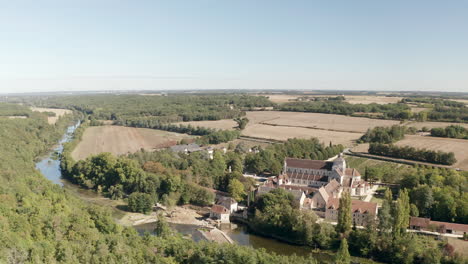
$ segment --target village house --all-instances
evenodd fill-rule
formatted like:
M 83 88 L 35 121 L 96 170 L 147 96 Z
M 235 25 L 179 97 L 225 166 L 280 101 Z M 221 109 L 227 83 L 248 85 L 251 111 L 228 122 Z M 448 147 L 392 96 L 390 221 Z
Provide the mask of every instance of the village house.
M 229 216 L 230 218 L 230 211 L 225 207 L 224 206 L 215 204 L 216 205 L 213 205 L 210 211 L 210 218 L 217 220 L 219 220 L 223 223 L 229 223 L 230 221 Z
M 175 145 L 170 147 L 171 151 L 178 153 L 182 153 L 187 154 L 200 151 L 203 150 L 200 146 L 200 145 L 193 143 L 189 143 L 191 144 L 187 144 Z
M 228 209 L 230 213 L 233 213 L 237 211 L 238 209 L 238 202 L 234 199 L 230 197 L 223 196 L 218 199 L 216 203 L 218 205 L 220 205 Z
M 468 225 L 464 224 L 450 223 L 446 222 L 432 221 L 428 218 L 412 217 L 410 219 L 409 229 L 421 231 L 437 232 L 443 234 L 452 234 L 460 236 L 465 236 L 468 232 Z
M 367 222 L 369 217 L 375 219 L 378 212 L 377 203 L 361 201 L 359 200 L 351 200 L 351 211 L 353 223 L 357 226 L 365 226 Z M 338 218 L 339 198 L 329 198 L 327 206 L 325 213 L 325 219 L 331 221 L 336 222 Z

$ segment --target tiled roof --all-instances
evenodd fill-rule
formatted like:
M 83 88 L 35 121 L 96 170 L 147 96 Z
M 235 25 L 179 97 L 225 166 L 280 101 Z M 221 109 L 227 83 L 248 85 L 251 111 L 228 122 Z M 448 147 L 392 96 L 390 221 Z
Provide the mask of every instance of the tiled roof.
M 313 192 L 317 191 L 317 188 L 310 187 L 306 186 L 290 185 L 283 185 L 285 184 L 281 185 L 278 187 L 288 190 L 298 190 L 306 193 L 307 195 Z
M 464 224 L 452 223 L 436 221 L 432 221 L 428 218 L 412 217 L 410 219 L 410 226 L 416 226 L 424 228 L 430 227 L 428 226 L 432 225 L 442 227 L 445 229 L 449 229 L 464 232 L 468 232 L 468 225 Z
M 223 206 L 221 205 L 213 205 L 211 209 L 212 212 L 219 214 L 228 214 L 229 212 L 229 210 Z
M 339 189 L 340 185 L 340 183 L 334 179 L 332 180 L 328 183 L 328 184 L 324 186 L 326 192 L 330 195 L 335 191 Z
M 351 212 L 369 213 L 370 214 L 375 215 L 377 211 L 377 203 L 368 202 L 357 200 L 351 200 Z M 327 208 L 330 209 L 338 209 L 339 207 L 339 198 L 330 198 L 328 201 Z
M 298 168 L 312 169 L 316 169 L 331 170 L 333 163 L 334 162 L 329 162 L 317 160 L 300 159 L 292 158 L 287 158 L 285 159 L 286 165 L 287 167 Z
M 305 173 L 301 173 L 295 172 L 293 173 L 286 173 L 285 178 L 291 179 L 295 179 L 313 181 L 317 181 L 328 182 L 328 176 L 322 175 L 317 175 Z
M 358 170 L 357 170 L 353 168 L 347 168 L 345 171 L 345 175 L 350 176 L 361 176 L 361 175 Z

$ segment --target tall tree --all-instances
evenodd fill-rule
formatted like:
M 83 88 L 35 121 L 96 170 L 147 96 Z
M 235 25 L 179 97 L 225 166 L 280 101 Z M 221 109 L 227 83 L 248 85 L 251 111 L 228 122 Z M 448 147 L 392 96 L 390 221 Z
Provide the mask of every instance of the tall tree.
M 393 230 L 396 237 L 400 237 L 406 233 L 406 228 L 409 226 L 410 210 L 409 196 L 407 191 L 404 189 L 400 191 L 399 197 L 396 202 L 395 205 L 395 211 L 394 226 Z
M 349 192 L 344 192 L 341 197 L 339 201 L 338 220 L 337 227 L 336 225 L 337 231 L 337 232 L 342 233 L 346 235 L 351 229 L 352 222 L 351 213 L 351 197 Z
M 384 195 L 384 199 L 378 215 L 379 220 L 378 227 L 381 233 L 386 233 L 391 231 L 393 221 L 392 212 L 392 194 L 391 189 L 387 188 Z
M 344 237 L 341 241 L 339 249 L 335 257 L 335 264 L 350 264 L 351 262 L 351 258 L 348 249 L 348 245 L 346 237 L 345 239 Z

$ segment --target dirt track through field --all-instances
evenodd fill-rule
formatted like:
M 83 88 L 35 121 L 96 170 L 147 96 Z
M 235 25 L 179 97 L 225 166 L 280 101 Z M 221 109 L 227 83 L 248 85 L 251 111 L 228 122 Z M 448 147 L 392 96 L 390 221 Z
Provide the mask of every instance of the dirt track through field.
M 165 147 L 176 144 L 179 141 L 185 138 L 193 138 L 190 136 L 183 134 L 151 129 L 116 126 L 97 126 L 87 128 L 83 136 L 82 140 L 72 152 L 72 157 L 76 160 L 84 159 L 91 155 L 103 152 L 109 152 L 117 155 L 131 153 L 138 151 L 142 148 L 146 150 L 152 150 Z

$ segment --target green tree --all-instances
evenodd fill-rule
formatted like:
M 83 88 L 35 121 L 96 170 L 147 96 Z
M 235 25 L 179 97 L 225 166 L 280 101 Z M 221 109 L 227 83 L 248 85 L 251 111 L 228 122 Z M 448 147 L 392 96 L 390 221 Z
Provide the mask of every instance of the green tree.
M 393 223 L 392 210 L 393 199 L 392 198 L 392 193 L 391 191 L 388 187 L 385 191 L 382 206 L 379 211 L 378 218 L 379 218 L 378 227 L 381 233 L 387 233 L 391 231 Z
M 159 213 L 157 217 L 157 222 L 156 220 L 154 231 L 157 236 L 165 238 L 171 235 L 172 234 L 172 230 L 171 228 L 164 218 L 165 217 L 161 214 L 163 213 Z
M 134 192 L 128 197 L 128 207 L 130 211 L 135 212 L 143 213 L 147 213 L 152 210 L 152 209 L 154 202 L 152 197 L 148 194 L 144 193 Z
M 351 197 L 349 192 L 343 192 L 343 193 L 339 201 L 338 218 L 337 227 L 336 225 L 337 232 L 344 234 L 345 236 L 348 234 L 351 229 L 352 224 L 351 211 Z
M 335 264 L 350 264 L 351 262 L 351 257 L 348 250 L 348 245 L 346 237 L 345 239 L 344 237 L 341 241 L 339 249 L 335 257 Z
M 407 233 L 406 232 L 406 228 L 407 229 L 409 225 L 410 213 L 410 206 L 408 192 L 404 189 L 400 191 L 399 197 L 396 202 L 395 205 L 394 216 L 395 214 L 394 220 L 394 224 L 393 231 L 395 236 L 398 237 L 402 236 Z
M 237 179 L 232 179 L 229 184 L 228 187 L 228 191 L 232 198 L 233 198 L 237 201 L 239 201 L 243 200 L 246 194 L 244 189 L 244 185 Z

